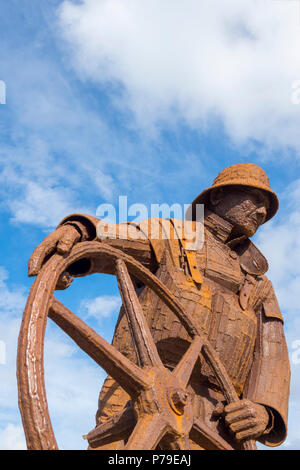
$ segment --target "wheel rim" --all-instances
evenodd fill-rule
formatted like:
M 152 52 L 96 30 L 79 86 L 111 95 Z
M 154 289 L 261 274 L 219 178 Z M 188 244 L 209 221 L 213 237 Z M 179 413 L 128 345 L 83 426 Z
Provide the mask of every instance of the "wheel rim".
M 191 410 L 190 403 L 184 404 L 182 398 L 194 364 L 202 349 L 215 371 L 221 376 L 221 386 L 231 401 L 238 399 L 224 370 L 214 363 L 215 359 L 208 342 L 203 342 L 191 316 L 182 307 L 178 301 L 166 287 L 149 271 L 145 267 L 128 255 L 107 245 L 96 242 L 84 242 L 75 246 L 67 257 L 55 253 L 44 266 L 35 280 L 30 291 L 24 312 L 19 336 L 17 362 L 17 372 L 19 403 L 28 449 L 54 450 L 58 448 L 51 422 L 48 408 L 44 378 L 44 339 L 47 319 L 49 312 L 54 320 L 102 367 L 117 380 L 120 385 L 136 400 L 135 412 L 139 419 L 127 444 L 128 449 L 146 448 L 144 435 L 153 436 L 155 431 L 159 438 L 166 436 L 167 447 L 171 449 L 188 448 L 188 433 L 191 427 L 203 436 L 207 434 L 213 448 L 231 448 L 228 444 L 198 421 L 190 418 Z M 120 291 L 133 336 L 137 346 L 141 368 L 132 363 L 59 302 L 52 298 L 59 279 L 71 264 L 85 257 L 102 257 L 104 265 L 108 261 L 114 263 Z M 167 373 L 160 359 L 146 321 L 136 302 L 137 298 L 128 273 L 133 275 L 154 291 L 178 317 L 193 340 L 188 352 L 188 368 L 181 360 L 174 373 L 177 390 L 175 395 L 165 388 L 163 401 L 158 400 L 156 405 L 164 410 L 161 414 L 145 412 L 144 405 L 149 399 L 147 395 L 157 377 L 161 376 L 165 380 Z M 175 422 L 169 411 L 174 414 L 179 414 Z M 76 323 L 76 330 L 70 332 L 70 328 Z M 156 440 L 151 444 L 151 448 L 157 444 Z M 120 379 L 120 367 L 123 371 Z M 162 393 L 158 387 L 157 394 Z M 107 432 L 108 426 L 102 432 Z

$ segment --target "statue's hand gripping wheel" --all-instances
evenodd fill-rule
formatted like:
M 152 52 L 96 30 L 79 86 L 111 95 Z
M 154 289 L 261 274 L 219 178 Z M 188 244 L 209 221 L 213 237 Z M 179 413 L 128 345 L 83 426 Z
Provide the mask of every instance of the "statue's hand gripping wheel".
M 124 388 L 131 398 L 130 406 L 126 406 L 123 411 L 89 433 L 87 437 L 91 445 L 95 442 L 99 445 L 120 434 L 129 436 L 125 446 L 126 450 L 136 450 L 155 449 L 158 445 L 164 449 L 190 449 L 189 435 L 192 430 L 194 439 L 207 442 L 207 449 L 233 449 L 230 445 L 198 419 L 193 416 L 191 397 L 186 388 L 200 351 L 212 368 L 228 402 L 238 401 L 238 397 L 224 368 L 214 350 L 194 324 L 193 318 L 184 310 L 178 301 L 166 287 L 147 269 L 133 258 L 116 249 L 98 242 L 84 242 L 75 246 L 67 257 L 55 253 L 43 267 L 32 286 L 25 309 L 19 337 L 17 370 L 19 394 L 19 402 L 27 443 L 28 449 L 58 449 L 48 410 L 44 380 L 43 347 L 46 324 L 48 316 L 59 326 L 95 361 Z M 136 351 L 139 365 L 133 363 L 106 341 L 55 298 L 53 294 L 59 280 L 71 264 L 82 258 L 99 258 L 104 267 L 109 262 L 114 268 Z M 129 273 L 153 290 L 177 316 L 184 326 L 192 339 L 190 347 L 172 372 L 165 368 L 160 358 L 133 285 Z M 243 449 L 255 449 L 255 441 L 244 441 Z

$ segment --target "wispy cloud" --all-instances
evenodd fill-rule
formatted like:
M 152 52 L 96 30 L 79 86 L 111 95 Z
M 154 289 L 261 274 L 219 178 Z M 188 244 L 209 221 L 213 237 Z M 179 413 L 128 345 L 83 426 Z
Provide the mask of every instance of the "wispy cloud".
M 208 171 L 202 163 L 208 155 L 200 144 L 196 152 L 193 146 L 187 146 L 175 136 L 174 141 L 166 135 L 163 144 L 148 133 L 142 132 L 134 126 L 131 114 L 110 95 L 110 85 L 99 87 L 97 81 L 87 80 L 70 68 L 65 53 L 65 42 L 58 38 L 53 5 L 60 3 L 54 1 L 42 8 L 37 1 L 35 10 L 27 0 L 24 7 L 24 42 L 18 47 L 8 40 L 0 52 L 3 76 L 7 84 L 8 96 L 6 105 L 1 108 L 0 125 L 1 148 L 0 153 L 0 210 L 8 215 L 14 223 L 34 225 L 49 230 L 56 226 L 62 217 L 72 212 L 86 212 L 94 214 L 98 205 L 105 201 L 116 202 L 120 194 L 129 194 L 133 202 L 161 202 L 167 189 L 173 198 L 187 204 L 195 193 L 185 196 L 183 182 L 191 187 L 194 181 L 204 181 Z M 27 28 L 32 28 L 32 22 L 37 30 L 38 40 L 27 34 Z M 44 21 L 50 9 L 52 13 L 51 21 Z M 38 16 L 40 24 L 34 24 Z M 178 188 L 178 178 L 182 183 Z M 120 90 L 119 86 L 112 88 Z
M 82 300 L 80 307 L 80 311 L 85 318 L 92 318 L 99 323 L 104 319 L 110 317 L 118 312 L 121 306 L 121 298 L 118 296 L 109 296 L 103 295 L 105 296 L 100 296 L 93 299 Z
M 11 211 L 13 215 L 11 222 L 31 224 L 47 228 L 56 226 L 57 224 L 65 215 L 73 212 L 84 213 L 89 211 L 81 207 L 76 207 L 75 203 L 76 197 L 72 198 L 72 191 L 63 187 L 52 187 L 42 186 L 32 181 L 27 181 L 23 187 L 23 197 L 14 199 L 8 202 L 8 207 Z
M 16 426 L 12 424 L 8 424 L 5 428 L 1 429 L 0 427 L 0 446 L 1 450 L 26 450 L 26 444 L 23 430 L 20 426 Z
M 81 75 L 101 84 L 119 84 L 124 88 L 114 96 L 119 103 L 132 111 L 139 125 L 145 128 L 164 122 L 170 123 L 184 119 L 191 127 L 204 129 L 219 119 L 233 140 L 239 143 L 254 139 L 272 148 L 289 146 L 299 149 L 298 131 L 300 118 L 299 108 L 291 103 L 292 82 L 300 76 L 299 44 L 300 28 L 297 2 L 280 2 L 265 0 L 231 0 L 224 2 L 217 0 L 202 1 L 190 0 L 183 2 L 179 0 L 160 1 L 122 0 L 106 1 L 84 0 L 80 3 L 64 0 L 60 11 L 61 25 L 64 37 L 69 41 L 75 66 Z
M 0 123 L 0 137 L 2 141 L 0 156 L 1 209 L 11 213 L 13 222 L 33 224 L 44 228 L 55 227 L 63 215 L 77 211 L 87 211 L 93 213 L 99 202 L 111 198 L 114 190 L 114 181 L 107 168 L 106 151 L 109 131 L 99 115 L 88 108 L 76 85 L 65 77 L 61 66 L 50 56 L 44 57 L 36 51 L 22 50 L 13 51 L 8 48 L 1 51 L 0 56 L 9 89 L 9 98 L 2 114 L 4 121 Z M 14 68 L 22 71 L 18 74 L 12 72 Z
M 22 287 L 18 287 L 8 288 L 7 282 L 9 277 L 9 273 L 4 267 L 0 266 L 0 310 L 2 318 L 8 316 L 6 315 L 18 316 L 20 311 L 24 308 L 25 302 L 25 289 Z

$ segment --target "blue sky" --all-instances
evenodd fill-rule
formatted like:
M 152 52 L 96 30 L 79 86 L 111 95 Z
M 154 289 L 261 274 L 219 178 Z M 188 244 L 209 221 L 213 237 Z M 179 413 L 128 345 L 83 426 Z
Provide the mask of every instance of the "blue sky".
M 0 79 L 6 83 L 6 104 L 0 104 L 0 231 L 1 251 L 0 274 L 0 340 L 6 343 L 6 364 L 0 364 L 0 448 L 22 448 L 24 441 L 17 404 L 15 365 L 16 342 L 23 309 L 32 281 L 27 278 L 27 262 L 34 247 L 67 215 L 74 212 L 95 214 L 98 206 L 105 202 L 117 204 L 120 195 L 127 195 L 129 203 L 189 203 L 226 166 L 239 162 L 252 162 L 262 165 L 280 199 L 280 210 L 276 218 L 261 229 L 254 239 L 270 262 L 269 276 L 274 283 L 285 319 L 285 329 L 292 362 L 292 379 L 289 436 L 283 448 L 300 449 L 299 365 L 293 342 L 300 339 L 300 312 L 298 301 L 300 282 L 300 192 L 299 149 L 300 105 L 294 104 L 292 83 L 300 79 L 300 15 L 298 2 L 259 0 L 228 0 L 222 3 L 215 0 L 164 0 L 97 0 L 74 1 L 47 0 L 0 0 L 1 23 L 0 34 Z M 46 380 L 50 412 L 60 448 L 85 448 L 85 443 L 80 437 L 94 426 L 98 392 L 105 374 L 87 358 L 49 321 L 46 345 Z M 118 311 L 119 301 L 115 279 L 104 275 L 75 280 L 67 291 L 56 295 L 107 338 L 111 339 Z

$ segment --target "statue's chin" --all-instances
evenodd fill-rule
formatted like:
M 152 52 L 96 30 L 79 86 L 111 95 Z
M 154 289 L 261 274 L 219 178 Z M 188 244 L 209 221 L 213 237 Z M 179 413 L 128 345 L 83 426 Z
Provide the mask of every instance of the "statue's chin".
M 256 232 L 258 227 L 250 226 L 246 226 L 248 227 L 241 227 L 243 235 L 246 235 L 248 237 L 252 237 Z
M 257 223 L 249 218 L 248 218 L 241 223 L 241 217 L 238 221 L 236 216 L 234 217 L 230 216 L 232 217 L 222 215 L 223 218 L 229 222 L 234 226 L 234 231 L 233 229 L 234 236 L 238 237 L 239 236 L 243 236 L 252 237 L 256 232 L 258 228 L 258 227 Z
M 243 236 L 252 237 L 256 232 L 258 227 L 253 225 L 254 224 L 249 224 L 245 225 L 235 224 L 235 228 L 234 231 L 236 236 Z

